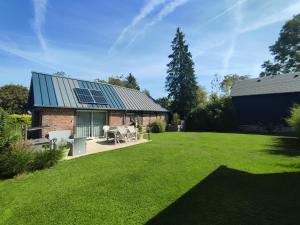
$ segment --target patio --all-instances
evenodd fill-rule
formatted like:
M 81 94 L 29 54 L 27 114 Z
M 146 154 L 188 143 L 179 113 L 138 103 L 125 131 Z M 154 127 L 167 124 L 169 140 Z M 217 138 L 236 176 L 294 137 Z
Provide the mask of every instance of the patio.
M 72 159 L 88 155 L 97 153 L 104 152 L 127 147 L 139 144 L 150 142 L 151 140 L 146 139 L 142 139 L 134 141 L 120 142 L 122 143 L 115 144 L 111 141 L 107 142 L 106 138 L 94 138 L 86 141 L 86 153 L 81 155 L 71 156 L 67 156 L 66 160 Z

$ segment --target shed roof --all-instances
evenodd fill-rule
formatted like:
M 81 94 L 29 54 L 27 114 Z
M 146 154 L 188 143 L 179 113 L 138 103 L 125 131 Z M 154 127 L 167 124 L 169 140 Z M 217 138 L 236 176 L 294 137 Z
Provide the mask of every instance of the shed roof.
M 66 108 L 89 109 L 106 109 L 123 110 L 146 111 L 158 111 L 163 112 L 168 111 L 153 100 L 143 93 L 139 91 L 104 83 L 93 82 L 87 81 L 66 77 L 51 75 L 42 73 L 32 72 L 32 77 L 30 90 L 31 100 L 31 105 L 34 107 L 47 107 Z M 108 104 L 83 104 L 79 102 L 73 88 L 83 88 L 101 90 L 106 99 Z
M 300 72 L 295 73 L 285 74 L 280 75 L 263 77 L 264 78 L 258 78 L 236 81 L 232 87 L 231 92 L 231 97 L 239 96 L 262 95 L 266 94 L 270 94 L 289 93 L 300 92 Z

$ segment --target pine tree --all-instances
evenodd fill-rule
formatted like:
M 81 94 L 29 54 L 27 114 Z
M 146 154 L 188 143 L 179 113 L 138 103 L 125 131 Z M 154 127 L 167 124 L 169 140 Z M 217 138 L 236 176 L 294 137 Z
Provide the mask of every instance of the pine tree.
M 192 58 L 192 56 L 188 49 L 188 45 L 185 43 L 184 36 L 183 32 L 178 27 L 175 37 L 172 42 L 171 47 L 173 52 L 169 57 L 170 61 L 167 65 L 168 68 L 165 86 L 168 96 L 172 101 L 172 110 L 180 115 L 181 119 L 184 119 L 188 113 L 198 105 L 197 96 L 198 85 L 197 84 L 194 68 L 194 64 Z
M 137 82 L 135 77 L 130 73 L 129 74 L 126 78 L 125 86 L 132 89 L 140 90 L 140 88 Z

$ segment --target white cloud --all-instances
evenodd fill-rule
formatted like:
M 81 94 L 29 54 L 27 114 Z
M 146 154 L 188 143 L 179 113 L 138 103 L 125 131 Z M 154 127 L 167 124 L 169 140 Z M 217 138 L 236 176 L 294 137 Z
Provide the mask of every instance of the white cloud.
M 143 6 L 138 15 L 136 15 L 133 19 L 130 24 L 123 29 L 118 37 L 109 50 L 109 52 L 113 51 L 122 41 L 125 37 L 127 33 L 131 30 L 140 22 L 151 13 L 155 10 L 156 7 L 164 3 L 165 3 L 166 0 L 150 0 L 148 3 Z
M 47 59 L 48 58 L 44 57 L 44 53 L 40 51 L 36 51 L 32 50 L 28 51 L 20 49 L 16 44 L 16 43 L 10 40 L 8 41 L 4 41 L 0 40 L 0 50 L 1 50 L 8 53 L 32 62 L 49 67 L 53 67 L 52 66 L 48 64 L 50 63 L 46 61 Z
M 232 55 L 233 55 L 234 51 L 235 41 L 232 40 L 234 36 L 230 36 L 232 37 L 219 39 L 212 42 L 208 43 L 205 44 L 205 48 L 201 50 L 200 47 L 195 46 L 197 50 L 193 56 L 198 57 L 202 55 L 215 48 L 221 47 L 222 46 L 228 43 L 230 43 L 230 45 L 227 51 L 227 53 L 225 53 L 224 61 L 225 67 L 227 67 Z M 239 8 L 237 13 L 235 13 L 235 19 L 237 24 L 240 24 L 235 27 L 239 26 L 242 22 L 242 18 L 241 13 L 238 13 L 242 10 L 240 8 L 242 4 L 246 2 L 248 0 L 237 0 L 236 2 L 225 9 L 221 12 L 209 19 L 204 23 L 199 26 L 203 26 L 207 25 L 207 24 L 216 20 L 227 14 L 237 7 Z M 236 27 L 234 32 L 237 32 Z
M 136 33 L 136 34 L 130 41 L 127 46 L 128 47 L 135 41 L 137 37 L 146 32 L 146 30 L 160 21 L 165 17 L 170 14 L 174 11 L 176 10 L 176 8 L 187 3 L 190 0 L 174 0 L 164 6 L 154 18 L 148 23 L 147 23 L 141 31 Z
M 225 15 L 234 9 L 242 3 L 243 3 L 247 0 L 239 0 L 237 1 L 232 5 L 227 8 L 218 14 L 211 18 L 207 21 L 206 21 L 204 25 L 205 25 L 216 20 Z
M 43 28 L 45 21 L 45 17 L 47 9 L 47 0 L 31 0 L 33 1 L 34 11 L 34 29 L 40 44 L 43 50 L 46 50 L 47 48 L 47 42 L 43 34 Z
M 274 14 L 270 16 L 267 16 L 259 20 L 258 20 L 251 24 L 245 27 L 244 27 L 238 32 L 243 33 L 244 33 L 257 30 L 258 29 L 265 27 L 278 22 L 285 21 L 292 18 L 291 17 L 291 16 L 300 12 L 300 2 L 297 3 L 293 4 L 292 4 L 280 11 L 278 11 Z
M 238 0 L 236 7 L 236 12 L 235 10 L 234 16 L 236 23 L 231 40 L 230 44 L 224 58 L 223 63 L 222 75 L 226 75 L 227 73 L 230 62 L 234 54 L 236 46 L 236 42 L 239 34 L 239 30 L 241 26 L 243 21 L 242 6 L 242 4 L 246 1 L 242 0 Z

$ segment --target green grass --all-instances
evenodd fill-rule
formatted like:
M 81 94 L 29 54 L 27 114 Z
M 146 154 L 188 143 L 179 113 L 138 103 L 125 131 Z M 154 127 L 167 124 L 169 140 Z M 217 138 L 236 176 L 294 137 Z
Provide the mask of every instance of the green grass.
M 53 168 L 29 174 L 10 180 L 0 181 L 0 224 L 40 224 L 90 224 L 157 224 L 172 225 L 203 224 L 207 225 L 220 224 L 234 225 L 247 224 L 298 224 L 300 220 L 300 148 L 296 139 L 272 136 L 216 133 L 165 133 L 151 136 L 152 142 L 123 149 L 87 156 L 72 160 L 61 162 Z

